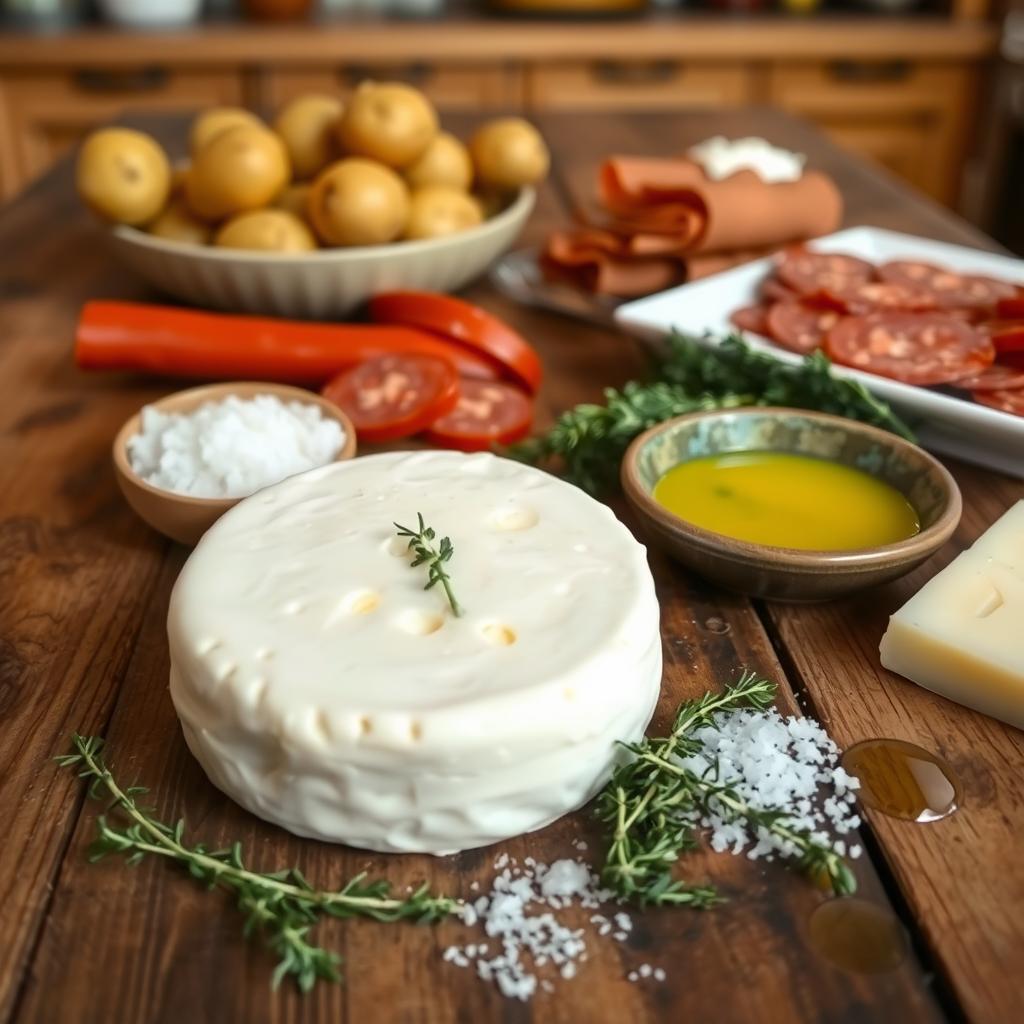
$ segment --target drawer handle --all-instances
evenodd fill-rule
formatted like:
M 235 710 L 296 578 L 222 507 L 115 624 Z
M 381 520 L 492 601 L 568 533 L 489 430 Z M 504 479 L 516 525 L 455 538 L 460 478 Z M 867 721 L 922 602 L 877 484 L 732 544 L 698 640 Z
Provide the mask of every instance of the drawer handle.
M 617 85 L 636 86 L 665 83 L 674 79 L 681 70 L 681 64 L 671 60 L 660 60 L 648 62 L 597 61 L 593 66 L 594 77 L 603 83 Z
M 911 63 L 905 60 L 896 60 L 877 62 L 866 62 L 842 60 L 831 62 L 827 68 L 832 78 L 840 82 L 869 84 L 901 81 L 909 77 L 911 70 Z
M 146 68 L 121 70 L 101 69 L 80 69 L 74 73 L 74 80 L 77 87 L 84 91 L 99 93 L 124 93 L 140 91 L 154 91 L 166 86 L 170 73 L 164 68 L 151 66 Z

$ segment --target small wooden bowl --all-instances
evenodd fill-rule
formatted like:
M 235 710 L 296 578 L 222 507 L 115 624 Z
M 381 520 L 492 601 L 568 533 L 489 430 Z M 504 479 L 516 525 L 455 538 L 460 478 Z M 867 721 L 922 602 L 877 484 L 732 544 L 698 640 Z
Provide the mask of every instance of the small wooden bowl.
M 181 543 L 193 546 L 216 520 L 243 498 L 202 498 L 160 489 L 146 482 L 132 469 L 127 450 L 128 440 L 140 432 L 141 410 L 123 425 L 113 442 L 113 459 L 120 488 L 128 502 L 138 515 L 156 530 Z M 260 395 L 272 395 L 283 402 L 296 401 L 319 407 L 325 417 L 337 421 L 344 431 L 345 441 L 334 461 L 351 459 L 356 453 L 356 433 L 352 422 L 337 406 L 316 394 L 297 387 L 257 382 L 241 382 L 202 386 L 177 392 L 150 405 L 164 413 L 190 412 L 206 402 L 223 400 L 231 395 L 245 399 Z
M 790 601 L 822 601 L 903 576 L 939 549 L 950 538 L 960 519 L 963 502 L 955 480 L 940 463 L 917 446 L 883 430 L 837 416 L 794 409 L 753 407 L 688 414 L 653 427 L 634 441 L 624 457 L 621 474 L 625 493 L 651 538 L 683 564 L 723 587 L 753 596 Z M 834 460 L 865 471 L 898 489 L 918 512 L 922 530 L 911 539 L 872 548 L 840 551 L 813 551 L 769 546 L 734 539 L 689 523 L 657 503 L 651 494 L 662 474 L 683 461 L 722 452 L 756 450 L 790 452 Z

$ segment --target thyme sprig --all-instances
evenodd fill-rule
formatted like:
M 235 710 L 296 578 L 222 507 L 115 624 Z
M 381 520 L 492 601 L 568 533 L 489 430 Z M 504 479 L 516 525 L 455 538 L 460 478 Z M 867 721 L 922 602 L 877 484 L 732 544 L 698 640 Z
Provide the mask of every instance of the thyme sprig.
M 246 867 L 240 842 L 223 849 L 211 850 L 201 843 L 187 844 L 183 818 L 172 826 L 158 820 L 136 800 L 148 791 L 139 785 L 121 787 L 105 763 L 102 752 L 103 740 L 75 733 L 71 752 L 56 759 L 61 766 L 78 769 L 79 777 L 89 780 L 89 797 L 109 803 L 107 812 L 97 819 L 97 835 L 88 849 L 91 863 L 113 854 L 123 855 L 132 866 L 148 856 L 163 857 L 184 867 L 191 877 L 211 888 L 219 887 L 233 893 L 244 917 L 243 934 L 260 933 L 278 961 L 271 982 L 275 989 L 285 977 L 292 977 L 304 993 L 310 991 L 318 980 L 340 981 L 340 956 L 310 941 L 309 932 L 323 914 L 338 918 L 364 917 L 384 922 L 403 920 L 432 923 L 458 911 L 456 900 L 430 894 L 426 884 L 403 899 L 391 898 L 387 881 L 367 881 L 365 872 L 358 874 L 337 891 L 318 890 L 296 868 L 270 873 L 258 872 Z M 107 816 L 113 811 L 123 820 L 119 823 Z
M 680 761 L 701 751 L 701 742 L 692 734 L 701 727 L 713 724 L 716 715 L 745 709 L 764 710 L 774 702 L 776 687 L 772 682 L 748 672 L 721 693 L 710 693 L 680 705 L 668 736 L 623 745 L 634 756 L 616 769 L 596 803 L 596 815 L 609 828 L 610 838 L 602 874 L 603 881 L 618 894 L 641 904 L 674 904 L 705 908 L 721 901 L 714 887 L 692 885 L 674 878 L 672 871 L 682 853 L 697 847 L 699 819 L 708 813 L 766 830 L 783 840 L 801 868 L 814 878 L 827 880 L 838 895 L 855 892 L 856 880 L 840 856 L 829 846 L 792 826 L 784 810 L 754 808 L 729 785 L 717 781 L 716 765 L 704 776 L 683 767 Z
M 588 402 L 564 412 L 546 435 L 523 442 L 509 450 L 511 456 L 535 465 L 557 459 L 567 478 L 592 494 L 602 495 L 616 488 L 621 460 L 630 442 L 644 430 L 675 416 L 696 411 L 756 405 L 778 405 L 829 412 L 878 426 L 912 440 L 912 430 L 885 404 L 858 382 L 832 375 L 829 360 L 820 352 L 811 353 L 797 367 L 752 348 L 738 336 L 729 336 L 712 348 L 675 333 L 668 338 L 665 356 L 656 366 L 651 380 L 628 382 L 621 390 L 606 389 L 604 405 Z
M 399 537 L 409 538 L 408 549 L 417 555 L 411 564 L 413 568 L 426 564 L 428 568 L 428 581 L 423 589 L 428 590 L 440 582 L 455 617 L 461 616 L 463 610 L 453 594 L 450 577 L 444 567 L 444 563 L 448 562 L 454 553 L 454 548 L 448 536 L 442 537 L 436 548 L 432 544 L 436 536 L 435 529 L 425 526 L 422 514 L 417 513 L 418 527 L 416 531 L 395 522 Z

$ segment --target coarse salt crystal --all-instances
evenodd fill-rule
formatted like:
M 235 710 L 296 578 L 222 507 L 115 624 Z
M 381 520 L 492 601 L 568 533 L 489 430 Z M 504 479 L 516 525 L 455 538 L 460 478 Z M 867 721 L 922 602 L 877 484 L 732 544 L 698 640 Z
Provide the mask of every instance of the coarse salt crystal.
M 189 413 L 166 413 L 150 405 L 142 408 L 140 432 L 127 441 L 127 452 L 132 469 L 149 484 L 166 491 L 207 498 L 244 497 L 288 477 L 331 462 L 345 444 L 345 434 L 339 422 L 324 415 L 320 407 L 312 402 L 290 401 L 286 403 L 273 395 L 264 394 L 245 399 L 234 396 L 205 403 Z

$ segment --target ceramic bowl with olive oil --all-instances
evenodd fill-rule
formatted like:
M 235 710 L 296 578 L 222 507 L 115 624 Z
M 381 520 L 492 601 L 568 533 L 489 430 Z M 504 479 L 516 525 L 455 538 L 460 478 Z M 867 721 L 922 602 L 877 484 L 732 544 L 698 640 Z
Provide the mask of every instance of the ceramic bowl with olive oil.
M 752 408 L 693 413 L 662 423 L 635 439 L 623 460 L 622 475 L 624 490 L 650 538 L 683 564 L 724 587 L 754 596 L 793 601 L 825 600 L 900 577 L 934 553 L 952 535 L 961 515 L 961 497 L 953 477 L 937 460 L 913 444 L 883 430 L 837 416 L 795 409 Z

